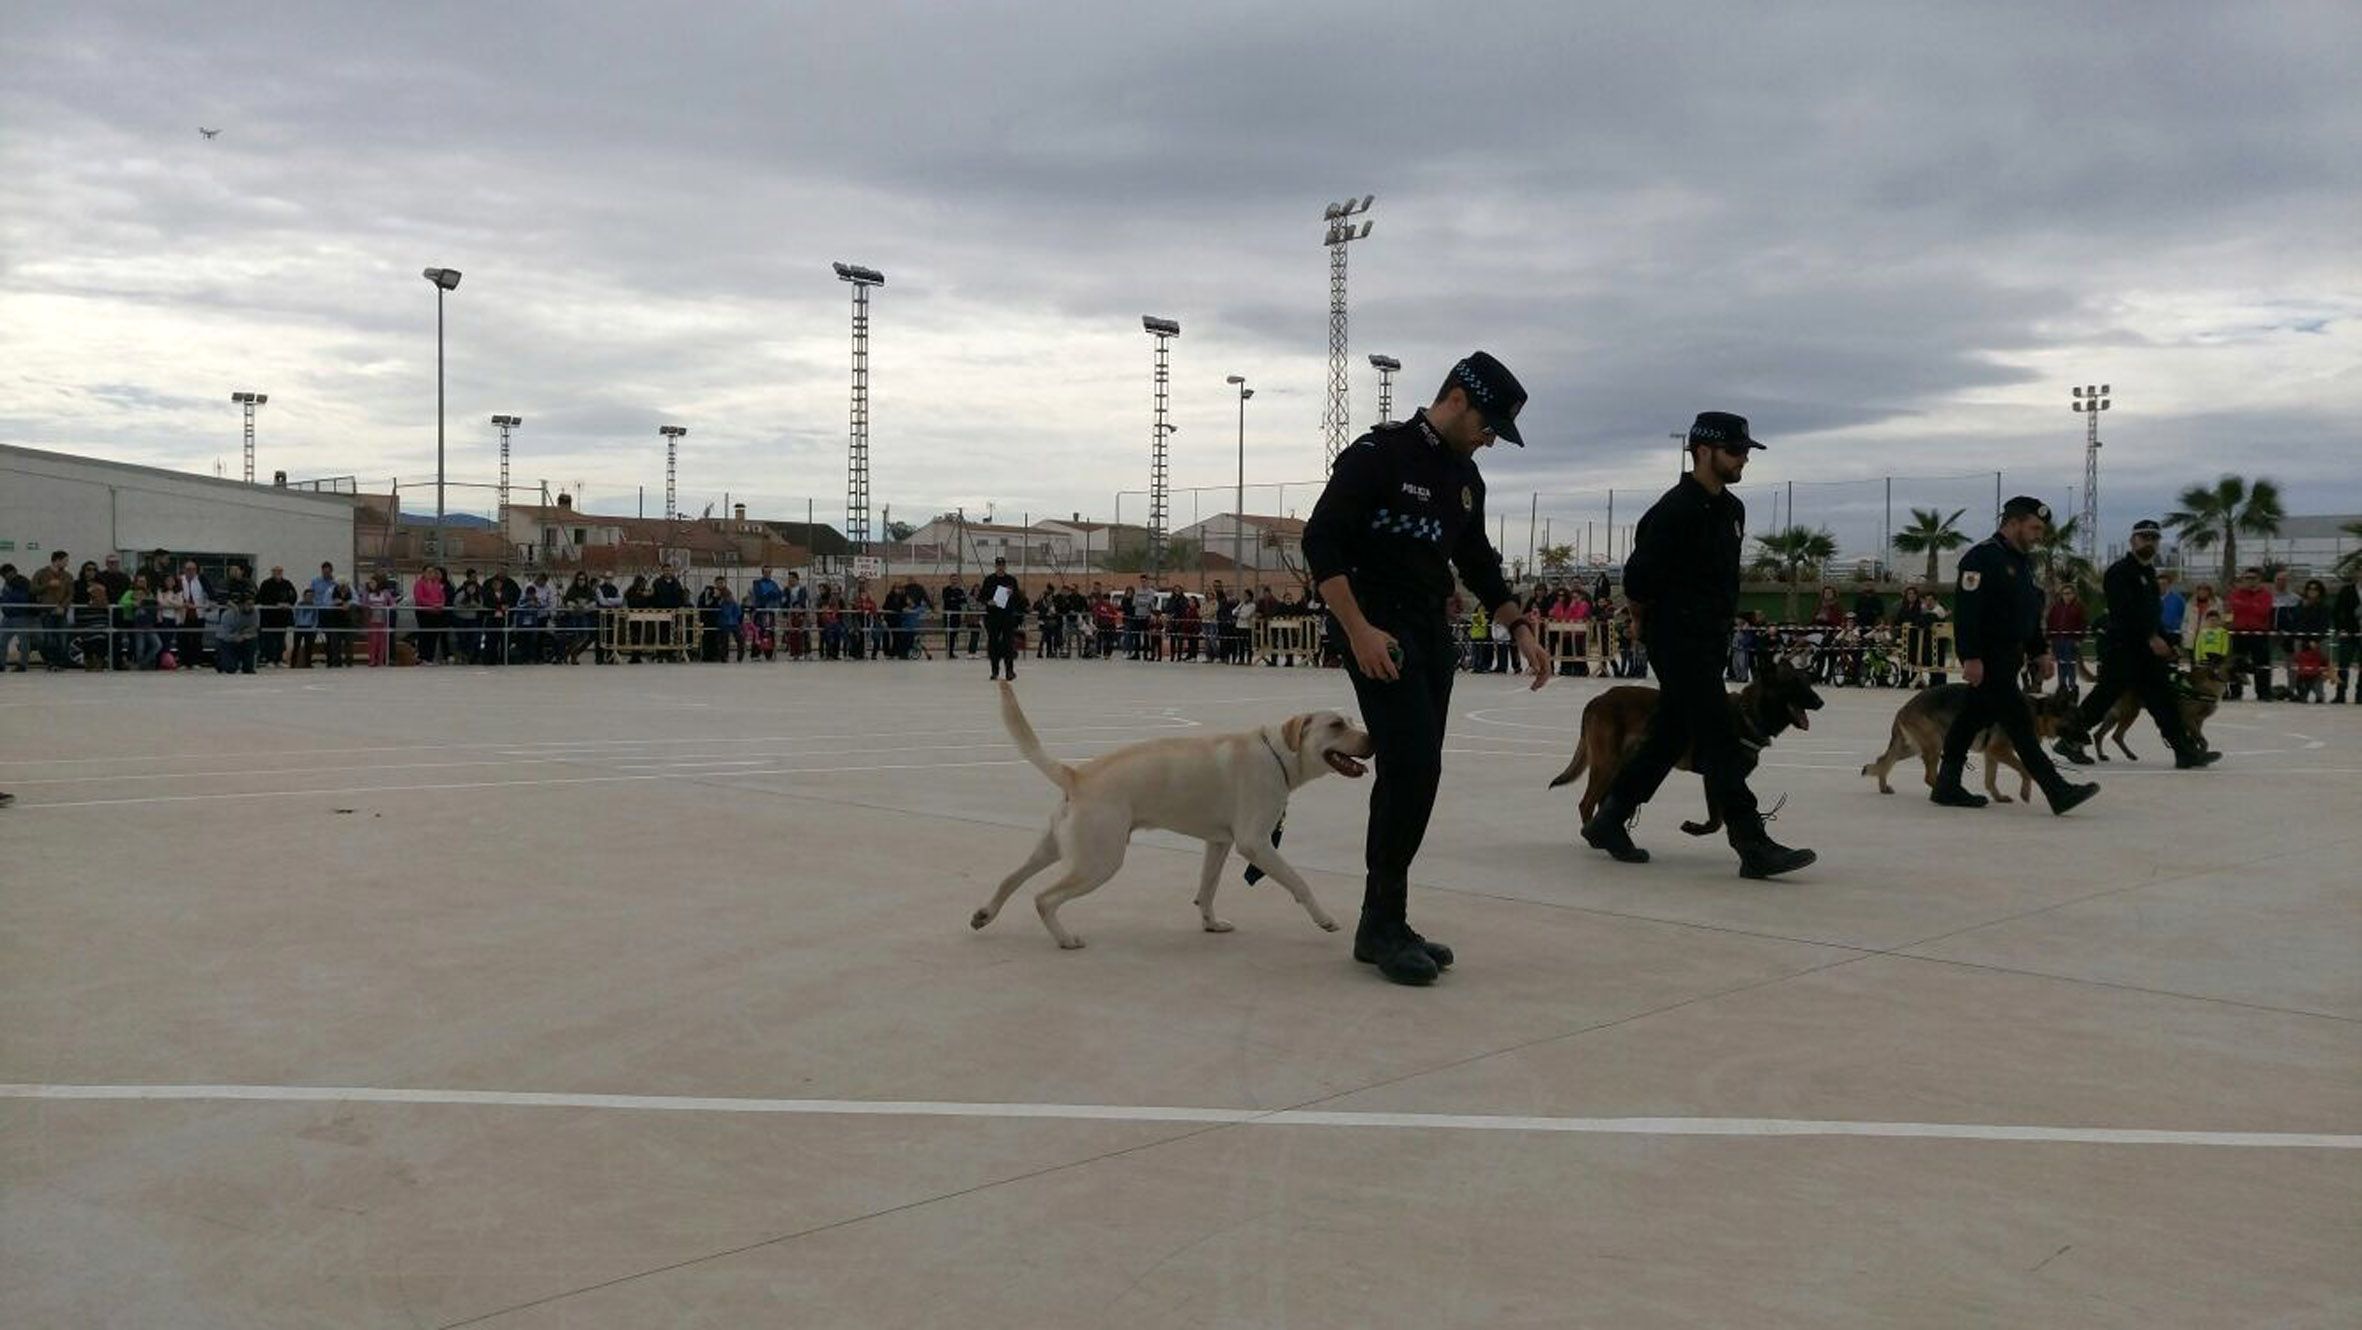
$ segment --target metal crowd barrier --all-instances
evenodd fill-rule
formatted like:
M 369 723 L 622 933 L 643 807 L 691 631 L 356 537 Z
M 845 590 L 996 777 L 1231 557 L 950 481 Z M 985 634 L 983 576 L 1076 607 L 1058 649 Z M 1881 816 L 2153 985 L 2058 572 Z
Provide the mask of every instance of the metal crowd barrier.
M 701 657 L 815 659 L 932 658 L 937 641 L 951 654 L 983 651 L 984 613 L 928 611 L 903 616 L 845 611 L 826 624 L 819 610 L 745 609 L 737 629 L 724 629 L 710 611 L 695 608 L 568 610 L 498 614 L 427 611 L 407 606 L 347 609 L 348 621 L 325 626 L 308 606 L 313 623 L 259 626 L 250 640 L 257 657 L 305 668 L 364 664 L 376 638 L 388 665 L 453 658 L 476 664 L 580 660 L 694 660 Z M 1325 619 L 1308 615 L 1260 617 L 1249 627 L 1206 623 L 1189 632 L 1069 613 L 1047 624 L 1027 613 L 1016 627 L 1015 651 L 1064 657 L 1307 666 L 1330 664 Z M 164 651 L 219 655 L 219 609 L 197 624 L 129 625 L 87 606 L 61 617 L 21 605 L 9 607 L 0 628 L 0 670 L 52 663 L 74 669 L 113 670 L 153 664 Z M 1840 682 L 1915 688 L 1946 678 L 1957 668 L 1954 626 L 1947 620 L 1926 626 L 1862 630 L 1806 623 L 1755 626 L 1758 641 Z M 1598 677 L 1632 672 L 1633 653 L 1617 620 L 1541 621 L 1541 641 L 1555 671 Z M 2293 640 L 2320 641 L 2332 671 L 2362 665 L 2362 635 L 2273 631 L 2230 632 L 2225 671 L 2243 677 L 2291 667 Z M 1470 619 L 1453 624 L 1463 666 L 1477 671 L 1522 668 L 1512 644 L 1473 634 Z M 2079 657 L 2091 662 L 2098 629 L 2079 634 Z M 1733 652 L 1732 677 L 1745 678 L 1751 653 Z M 2179 648 L 2182 661 L 2193 657 L 2186 635 Z

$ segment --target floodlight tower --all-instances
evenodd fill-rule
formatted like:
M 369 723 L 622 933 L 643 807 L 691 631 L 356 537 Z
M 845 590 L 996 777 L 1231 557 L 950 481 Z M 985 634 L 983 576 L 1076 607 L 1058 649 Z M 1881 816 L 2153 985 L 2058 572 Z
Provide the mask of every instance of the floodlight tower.
M 1393 422 L 1392 403 L 1392 377 L 1403 368 L 1399 360 L 1391 356 L 1372 354 L 1368 358 L 1370 364 L 1378 370 L 1380 378 L 1378 416 L 1378 424 L 1384 424 Z
M 511 431 L 523 424 L 522 418 L 514 415 L 497 414 L 490 417 L 490 423 L 499 429 L 499 454 L 498 518 L 503 541 L 508 537 L 511 446 Z
M 1255 393 L 1242 375 L 1226 376 L 1226 382 L 1237 389 L 1239 406 L 1238 419 L 1238 461 L 1236 507 L 1233 515 L 1234 539 L 1233 561 L 1235 574 L 1243 579 L 1244 574 L 1243 549 L 1244 508 L 1243 493 L 1244 451 L 1244 422 L 1245 404 Z
M 1368 238 L 1372 224 L 1366 217 L 1357 228 L 1351 219 L 1369 210 L 1375 195 L 1328 205 L 1324 211 L 1327 228 L 1324 244 L 1330 252 L 1329 386 L 1323 421 L 1327 461 L 1331 464 L 1350 441 L 1347 356 L 1347 247 L 1352 241 Z
M 445 557 L 444 533 L 445 511 L 445 415 L 444 358 L 444 297 L 460 283 L 462 273 L 457 269 L 430 267 L 423 270 L 422 275 L 437 287 L 437 374 L 438 408 L 436 514 L 434 545 L 436 558 Z
M 255 416 L 257 407 L 268 402 L 267 394 L 239 391 L 230 395 L 232 401 L 243 407 L 244 482 L 250 485 L 254 484 L 256 439 L 255 432 Z
M 2098 485 L 2100 440 L 2098 436 L 2098 414 L 2109 409 L 2111 388 L 2108 384 L 2078 386 L 2072 390 L 2073 410 L 2086 416 L 2087 428 L 2083 501 L 2080 515 L 2086 557 L 2096 562 L 2098 555 Z
M 885 276 L 874 268 L 839 262 L 832 265 L 837 277 L 852 286 L 851 348 L 852 352 L 849 465 L 846 510 L 846 538 L 856 553 L 866 553 L 870 538 L 868 351 L 869 288 L 884 284 Z
M 1169 369 L 1169 341 L 1180 334 L 1180 326 L 1176 321 L 1156 316 L 1143 316 L 1142 328 L 1154 337 L 1152 456 L 1147 566 L 1152 578 L 1161 572 L 1168 518 L 1168 436 L 1178 428 L 1167 424 Z
M 676 501 L 676 472 L 678 440 L 689 432 L 684 427 L 673 425 L 662 425 L 658 432 L 666 439 L 665 512 L 665 518 L 668 523 L 678 519 L 679 511 Z

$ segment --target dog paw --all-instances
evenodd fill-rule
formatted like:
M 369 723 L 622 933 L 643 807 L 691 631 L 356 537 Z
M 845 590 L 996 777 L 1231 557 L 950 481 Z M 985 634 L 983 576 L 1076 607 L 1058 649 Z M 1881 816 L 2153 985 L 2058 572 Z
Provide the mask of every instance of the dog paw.
M 1229 921 L 1217 918 L 1203 920 L 1203 930 L 1212 933 L 1225 933 L 1234 931 L 1235 925 Z
M 1991 797 L 1993 801 L 1998 804 L 2008 804 L 2014 802 L 2012 797 L 1996 792 Z
M 995 917 L 992 911 L 980 908 L 973 913 L 969 922 L 971 929 L 981 930 L 991 923 Z
M 1082 949 L 1086 945 L 1085 940 L 1078 936 L 1071 936 L 1059 940 L 1059 945 L 1062 949 L 1071 950 Z
M 1319 927 L 1325 932 L 1337 932 L 1341 928 L 1337 920 L 1325 917 L 1315 920 Z

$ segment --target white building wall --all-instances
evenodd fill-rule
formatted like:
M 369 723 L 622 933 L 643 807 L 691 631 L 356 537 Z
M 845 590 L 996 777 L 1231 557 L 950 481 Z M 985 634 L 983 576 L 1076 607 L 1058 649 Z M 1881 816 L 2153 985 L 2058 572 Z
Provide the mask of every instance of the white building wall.
M 14 547 L 0 550 L 0 559 L 27 571 L 47 562 L 51 550 L 66 549 L 76 568 L 86 559 L 101 560 L 108 551 L 124 553 L 129 567 L 138 553 L 157 548 L 252 555 L 262 570 L 279 563 L 293 576 L 326 560 L 349 572 L 354 560 L 355 509 L 350 497 L 280 489 L 0 444 L 0 540 Z

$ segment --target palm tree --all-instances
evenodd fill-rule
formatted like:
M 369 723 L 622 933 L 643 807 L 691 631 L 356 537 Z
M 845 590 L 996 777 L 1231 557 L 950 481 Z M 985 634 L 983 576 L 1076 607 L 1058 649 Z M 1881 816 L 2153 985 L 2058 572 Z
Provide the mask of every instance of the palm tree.
M 2236 538 L 2241 534 L 2268 537 L 2278 533 L 2285 514 L 2277 484 L 2261 477 L 2250 483 L 2237 476 L 2224 476 L 2213 486 L 2195 485 L 2184 490 L 2179 499 L 2181 508 L 2166 515 L 2165 526 L 2176 532 L 2182 542 L 2199 551 L 2210 549 L 2219 541 L 2224 548 L 2222 586 L 2234 584 L 2238 564 Z
M 1808 570 L 1815 572 L 1836 555 L 1836 542 L 1829 531 L 1800 526 L 1792 526 L 1782 531 L 1755 538 L 1761 548 L 1750 565 L 1750 571 L 1758 575 L 1774 577 L 1787 583 L 1785 613 L 1786 621 L 1793 623 L 1796 619 L 1797 582 L 1802 573 Z
M 1913 507 L 1911 511 L 1912 523 L 1894 534 L 1893 545 L 1897 551 L 1908 554 L 1925 553 L 1927 561 L 1926 583 L 1931 589 L 1936 582 L 1939 554 L 1969 544 L 1970 537 L 1957 529 L 1956 524 L 1966 510 L 1960 509 L 1945 517 L 1937 510 L 1924 510 Z
M 2349 579 L 2362 578 L 2362 548 L 2357 548 L 2344 553 L 2331 570 L 2334 576 Z M 2341 524 L 2340 531 L 2362 541 L 2362 519 Z
M 1570 544 L 1543 546 L 1538 552 L 1538 561 L 1545 574 L 1563 575 L 1573 567 L 1574 551 Z
M 2093 563 L 2078 551 L 2081 540 L 2080 517 L 2071 517 L 2056 525 L 2047 527 L 2030 552 L 2046 587 L 2063 580 L 2079 588 L 2096 588 L 2099 582 L 2098 571 Z

